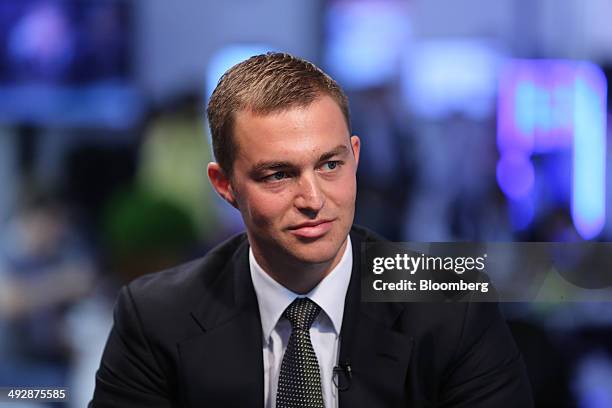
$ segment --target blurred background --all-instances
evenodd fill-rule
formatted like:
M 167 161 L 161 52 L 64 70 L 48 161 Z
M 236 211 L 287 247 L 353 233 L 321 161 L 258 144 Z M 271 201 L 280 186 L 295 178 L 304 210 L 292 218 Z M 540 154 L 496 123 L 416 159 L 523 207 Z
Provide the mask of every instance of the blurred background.
M 612 2 L 605 0 L 233 0 L 221 2 L 209 0 L 0 0 L 0 386 L 70 386 L 72 407 L 84 407 L 93 393 L 95 372 L 112 322 L 112 308 L 119 287 L 131 279 L 205 254 L 208 249 L 243 228 L 238 214 L 214 195 L 206 177 L 206 165 L 212 158 L 204 106 L 220 75 L 230 66 L 252 55 L 271 50 L 288 52 L 315 62 L 337 79 L 350 97 L 354 132 L 363 138 L 356 221 L 396 241 L 609 241 L 612 237 L 610 178 L 608 86 L 612 69 Z M 539 303 L 502 305 L 526 362 L 538 407 L 612 407 L 612 306 L 608 303 Z

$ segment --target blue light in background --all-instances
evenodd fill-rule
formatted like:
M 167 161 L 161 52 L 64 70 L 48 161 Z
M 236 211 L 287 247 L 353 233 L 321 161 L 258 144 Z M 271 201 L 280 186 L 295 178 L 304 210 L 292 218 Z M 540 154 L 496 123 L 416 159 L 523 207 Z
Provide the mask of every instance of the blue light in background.
M 534 84 L 528 81 L 524 81 L 518 84 L 516 91 L 515 104 L 516 123 L 519 130 L 525 135 L 531 135 L 534 130 L 536 120 L 535 117 L 535 111 L 533 108 L 535 101 L 535 94 L 536 90 Z
M 553 154 L 572 150 L 572 176 L 571 211 L 573 222 L 579 234 L 585 239 L 595 238 L 601 231 L 605 223 L 606 98 L 607 83 L 604 74 L 595 64 L 572 61 L 540 60 L 512 60 L 501 70 L 498 111 L 498 145 L 500 156 L 497 168 L 497 177 L 500 188 L 513 203 L 513 214 L 529 213 L 527 208 L 520 210 L 520 205 L 528 205 L 521 199 L 532 195 L 535 173 L 531 160 L 536 155 Z M 548 177 L 563 177 L 563 174 L 543 173 L 544 183 L 554 184 L 558 181 Z M 515 227 L 522 223 L 513 223 Z
M 573 90 L 566 86 L 555 86 L 550 90 L 537 85 L 531 80 L 522 80 L 517 85 L 515 103 L 516 127 L 523 134 L 518 136 L 527 137 L 538 131 L 538 146 L 534 146 L 534 150 L 545 151 L 549 149 L 555 149 L 560 143 L 550 143 L 546 140 L 550 137 L 550 133 L 556 130 L 565 129 L 572 123 L 572 110 Z
M 331 2 L 326 13 L 326 33 L 327 45 L 324 51 L 324 64 L 329 73 L 347 90 L 352 91 L 381 86 L 397 78 L 400 68 L 402 55 L 411 45 L 411 21 L 405 1 L 391 0 L 384 1 L 374 0 L 350 0 L 346 1 Z
M 501 188 L 508 197 L 517 200 L 527 196 L 532 190 L 534 182 L 534 169 L 529 157 L 517 152 L 511 152 L 503 154 L 498 163 L 496 172 L 498 183 Z
M 526 230 L 533 220 L 535 212 L 535 207 L 533 197 L 528 196 L 518 200 L 514 200 L 510 199 L 508 204 L 510 219 L 513 228 L 517 231 Z
M 580 67 L 578 77 L 575 83 L 574 125 L 573 172 L 572 216 L 577 230 L 584 239 L 594 238 L 603 228 L 605 221 L 605 166 L 606 144 L 606 115 L 605 110 L 606 102 L 605 98 L 606 82 L 605 78 L 598 68 L 590 64 L 585 64 Z
M 424 40 L 416 43 L 409 55 L 409 61 L 406 65 L 403 80 L 403 93 L 412 111 L 421 117 L 429 119 L 440 119 L 459 113 L 478 120 L 486 119 L 494 109 L 498 71 L 503 54 L 498 45 L 485 39 L 472 38 L 463 40 L 449 39 Z

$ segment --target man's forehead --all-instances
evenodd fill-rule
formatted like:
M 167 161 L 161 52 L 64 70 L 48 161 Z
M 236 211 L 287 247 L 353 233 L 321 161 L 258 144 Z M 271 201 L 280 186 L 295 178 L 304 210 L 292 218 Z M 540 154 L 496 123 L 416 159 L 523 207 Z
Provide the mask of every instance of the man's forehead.
M 273 160 L 294 160 L 302 158 L 309 159 L 337 149 L 339 145 L 350 148 L 350 136 L 342 114 L 339 108 L 334 109 L 335 101 L 331 100 L 320 100 L 319 103 L 313 103 L 306 107 L 296 107 L 282 111 L 265 114 L 259 114 L 245 110 L 237 114 L 234 130 L 234 143 L 237 150 L 237 157 L 242 157 L 250 161 Z
M 283 119 L 289 120 L 292 113 L 299 112 L 309 112 L 315 115 L 317 111 L 324 110 L 325 116 L 318 119 L 332 119 L 337 122 L 340 126 L 343 124 L 349 134 L 349 125 L 340 105 L 334 98 L 326 94 L 322 94 L 314 99 L 303 102 L 295 101 L 297 102 L 288 105 L 271 109 L 259 108 L 248 104 L 236 110 L 233 114 L 234 131 L 237 124 L 249 126 L 254 121 L 260 121 L 274 118 L 279 119 L 276 125 L 285 124 Z

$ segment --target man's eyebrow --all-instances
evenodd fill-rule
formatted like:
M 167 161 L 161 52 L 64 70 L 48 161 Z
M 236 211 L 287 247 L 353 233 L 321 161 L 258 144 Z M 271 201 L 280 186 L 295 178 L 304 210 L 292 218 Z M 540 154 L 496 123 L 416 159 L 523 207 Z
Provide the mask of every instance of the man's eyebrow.
M 338 145 L 338 146 L 331 150 L 331 151 L 324 153 L 320 156 L 318 161 L 321 162 L 325 161 L 333 157 L 347 152 L 348 150 L 347 146 L 345 145 Z
M 279 162 L 271 161 L 266 162 L 261 162 L 256 164 L 252 169 L 252 173 L 258 173 L 267 170 L 284 169 L 289 168 L 295 166 L 289 162 L 277 161 Z

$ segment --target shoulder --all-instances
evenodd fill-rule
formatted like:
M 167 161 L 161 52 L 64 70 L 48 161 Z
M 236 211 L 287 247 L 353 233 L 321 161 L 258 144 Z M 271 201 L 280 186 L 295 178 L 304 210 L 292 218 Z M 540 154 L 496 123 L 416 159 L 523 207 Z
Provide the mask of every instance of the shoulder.
M 205 284 L 214 279 L 217 272 L 224 267 L 234 256 L 238 250 L 242 246 L 247 244 L 246 234 L 242 233 L 232 237 L 218 245 L 209 251 L 205 256 L 165 270 L 148 274 L 134 280 L 127 285 L 133 290 L 146 289 L 152 290 L 173 288 L 174 289 L 189 286 L 197 281 Z
M 232 282 L 232 265 L 241 261 L 248 262 L 248 247 L 246 234 L 240 234 L 229 239 L 211 250 L 203 257 L 169 269 L 143 276 L 131 282 L 123 288 L 119 295 L 119 303 L 128 299 L 145 327 L 157 327 L 162 323 L 174 326 L 185 326 L 189 317 L 189 312 L 195 309 L 205 299 L 214 295 L 213 290 L 220 281 Z
M 246 234 L 243 233 L 232 237 L 209 251 L 205 256 L 177 266 L 161 271 L 149 274 L 136 279 L 128 284 L 129 289 L 134 292 L 146 292 L 152 295 L 161 292 L 167 294 L 167 291 L 171 290 L 176 294 L 203 288 L 211 285 L 218 277 L 220 273 L 234 258 L 239 248 L 247 245 Z

